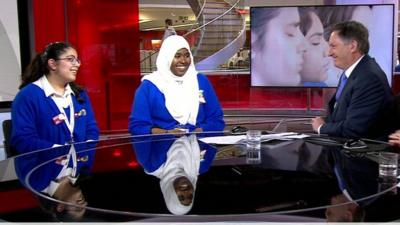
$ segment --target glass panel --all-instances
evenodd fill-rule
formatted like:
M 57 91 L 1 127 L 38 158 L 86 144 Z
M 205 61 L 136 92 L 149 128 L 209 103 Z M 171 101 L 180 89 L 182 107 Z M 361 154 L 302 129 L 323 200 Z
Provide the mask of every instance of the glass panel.
M 134 93 L 140 81 L 139 57 L 138 14 L 138 0 L 120 0 L 116 1 L 106 0 L 99 1 L 95 0 L 86 0 L 84 1 L 68 1 L 67 15 L 68 23 L 68 38 L 78 49 L 82 64 L 79 76 L 77 81 L 86 87 L 92 100 L 92 104 L 96 113 L 96 117 L 102 130 L 110 130 L 127 129 L 127 122 Z

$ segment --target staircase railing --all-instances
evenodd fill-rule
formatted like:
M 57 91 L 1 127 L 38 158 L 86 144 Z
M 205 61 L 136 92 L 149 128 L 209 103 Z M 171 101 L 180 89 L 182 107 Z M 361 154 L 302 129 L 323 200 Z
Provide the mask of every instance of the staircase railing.
M 194 29 L 192 29 L 188 32 L 181 36 L 186 37 L 195 32 L 200 30 L 200 36 L 195 47 L 194 48 L 193 55 L 194 57 L 197 53 L 197 49 L 199 49 L 202 43 L 204 32 L 204 28 L 208 25 L 212 23 L 221 18 L 237 7 L 241 0 L 235 0 L 237 1 L 233 4 L 232 4 L 230 8 L 220 15 L 211 20 L 206 23 L 203 14 L 205 6 L 208 0 L 204 0 L 204 1 L 200 10 L 197 16 L 196 17 L 196 21 L 192 27 L 199 24 L 199 18 L 203 20 L 200 26 Z M 156 50 L 149 55 L 142 59 L 140 62 L 141 63 L 152 57 L 155 54 L 160 50 Z
M 205 26 L 198 27 L 194 29 L 192 28 L 196 25 L 199 24 L 199 18 L 201 18 L 201 16 L 204 10 L 206 4 L 206 0 L 205 0 L 199 12 L 196 17 L 196 21 L 192 26 L 189 32 L 188 32 L 183 35 L 181 35 L 185 37 L 203 28 Z M 151 53 L 147 56 L 143 58 L 140 62 L 141 63 L 145 61 L 149 58 L 151 58 L 154 54 L 158 53 L 159 50 L 157 50 Z
M 198 27 L 195 29 L 193 29 L 194 23 L 191 28 L 190 31 L 183 35 L 184 37 L 188 36 L 193 33 L 200 30 L 200 36 L 195 47 L 192 50 L 193 54 L 193 58 L 197 53 L 198 46 L 200 46 L 203 39 L 204 34 L 204 30 L 202 26 Z M 203 22 L 199 24 L 204 24 L 205 22 L 205 18 L 203 15 L 204 9 L 207 2 L 207 0 L 204 0 L 204 1 L 200 10 L 197 16 L 196 17 L 196 24 L 195 22 L 196 26 L 202 18 Z
M 195 18 L 196 18 L 196 22 L 192 24 L 192 27 L 188 30 L 191 30 L 182 36 L 186 36 L 198 30 L 198 29 L 193 27 L 198 24 L 199 24 L 198 22 L 202 16 L 202 14 L 204 10 L 207 0 L 204 0 L 204 1 L 200 9 Z M 204 16 L 203 18 L 203 23 L 204 21 Z
M 203 27 L 204 28 L 208 25 L 216 21 L 224 16 L 230 12 L 234 9 L 235 9 L 237 5 L 241 2 L 241 0 L 237 0 L 231 7 L 222 14 L 211 20 L 206 23 L 205 23 L 196 29 L 197 30 L 202 30 L 202 34 L 200 38 L 199 39 L 197 46 L 195 48 L 195 53 L 193 53 L 193 55 L 194 57 L 197 53 L 197 49 L 199 49 L 201 47 L 204 31 Z M 190 32 L 183 35 L 186 36 L 193 32 Z M 206 2 L 205 0 L 203 7 L 204 7 Z M 204 20 L 204 17 L 203 18 Z
M 196 62 L 196 68 L 200 70 L 213 70 L 218 69 L 220 65 L 224 63 L 238 51 L 242 48 L 245 42 L 246 38 L 246 23 L 244 17 L 240 14 L 241 21 L 243 21 L 241 25 L 240 31 L 234 39 L 225 44 L 225 46 L 220 49 Z M 238 0 L 233 3 L 228 2 L 225 0 L 225 2 L 232 6 L 225 13 L 231 12 L 233 8 L 238 8 L 238 4 L 242 1 Z M 214 20 L 209 22 L 214 22 Z

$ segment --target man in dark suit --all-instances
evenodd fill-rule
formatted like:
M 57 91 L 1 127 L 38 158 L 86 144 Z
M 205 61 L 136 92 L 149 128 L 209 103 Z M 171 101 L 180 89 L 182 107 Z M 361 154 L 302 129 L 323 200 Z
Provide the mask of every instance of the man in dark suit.
M 384 121 L 392 98 L 392 93 L 388 83 L 386 75 L 373 58 L 368 55 L 369 48 L 368 35 L 368 30 L 361 23 L 353 21 L 346 21 L 335 25 L 329 39 L 329 55 L 333 58 L 335 66 L 343 70 L 343 74 L 339 83 L 337 91 L 329 103 L 328 118 L 317 117 L 312 119 L 312 126 L 314 131 L 323 134 L 327 134 L 333 136 L 349 138 L 370 138 L 381 139 L 386 138 L 391 131 L 389 127 Z

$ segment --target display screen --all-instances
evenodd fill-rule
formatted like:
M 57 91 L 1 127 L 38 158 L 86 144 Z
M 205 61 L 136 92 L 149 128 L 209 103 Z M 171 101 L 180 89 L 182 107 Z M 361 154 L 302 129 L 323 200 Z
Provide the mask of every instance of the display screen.
M 7 101 L 12 101 L 18 91 L 18 87 L 20 82 L 21 67 L 20 46 L 20 42 L 19 25 L 17 5 L 17 0 L 3 0 L 1 4 L 0 11 L 0 59 L 0 102 Z
M 331 30 L 333 25 L 339 22 L 353 20 L 361 22 L 369 31 L 369 37 L 370 49 L 368 54 L 375 59 L 385 73 L 390 85 L 392 80 L 394 50 L 393 46 L 394 32 L 394 4 L 382 4 L 380 5 L 337 5 L 333 6 L 259 7 L 251 7 L 250 12 L 251 34 L 251 86 L 298 87 L 336 87 L 343 71 L 335 66 L 333 60 L 328 53 L 329 47 L 328 43 Z

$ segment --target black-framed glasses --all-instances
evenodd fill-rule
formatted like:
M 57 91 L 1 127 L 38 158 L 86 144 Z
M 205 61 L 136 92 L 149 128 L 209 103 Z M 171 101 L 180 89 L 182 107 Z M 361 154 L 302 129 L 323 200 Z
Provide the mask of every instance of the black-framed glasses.
M 73 57 L 66 57 L 64 58 L 59 58 L 56 60 L 66 60 L 73 64 L 73 65 L 80 64 L 81 64 L 81 62 L 79 58 Z

